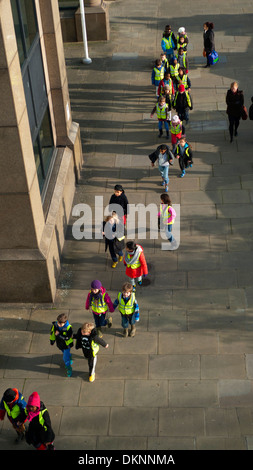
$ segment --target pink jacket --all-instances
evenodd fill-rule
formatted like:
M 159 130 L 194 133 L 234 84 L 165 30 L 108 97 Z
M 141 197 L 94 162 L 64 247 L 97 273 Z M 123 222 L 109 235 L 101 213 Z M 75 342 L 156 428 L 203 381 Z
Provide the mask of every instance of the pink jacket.
M 110 312 L 114 312 L 114 309 L 113 304 L 109 296 L 104 287 L 101 287 L 101 293 L 104 294 L 105 292 L 105 296 L 104 299 L 106 303 L 108 306 Z M 85 306 L 86 310 L 88 310 L 90 306 L 90 291 L 87 297 Z
M 176 212 L 172 206 L 169 206 L 168 209 L 168 211 L 170 215 L 165 223 L 169 225 L 170 224 L 174 223 L 174 219 L 176 218 Z M 165 210 L 167 205 L 163 204 L 161 205 L 163 210 Z M 159 211 L 158 216 L 159 218 L 161 214 L 161 211 Z

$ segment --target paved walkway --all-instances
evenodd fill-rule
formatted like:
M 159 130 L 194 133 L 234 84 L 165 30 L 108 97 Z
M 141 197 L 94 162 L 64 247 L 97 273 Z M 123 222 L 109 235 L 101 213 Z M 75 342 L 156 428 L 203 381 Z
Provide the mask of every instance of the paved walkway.
M 72 216 L 67 232 L 60 283 L 55 305 L 1 305 L 0 358 L 1 375 L 0 393 L 10 386 L 18 387 L 26 397 L 34 390 L 38 391 L 50 412 L 55 432 L 57 449 L 122 449 L 155 450 L 178 449 L 253 449 L 253 443 L 253 307 L 253 221 L 252 121 L 241 122 L 238 138 L 230 145 L 225 110 L 225 94 L 232 80 L 239 79 L 248 107 L 252 94 L 252 29 L 253 9 L 252 2 L 205 0 L 175 4 L 170 0 L 116 0 L 110 4 L 111 41 L 89 43 L 89 53 L 93 61 L 89 67 L 79 63 L 83 53 L 82 44 L 67 44 L 65 48 L 73 117 L 81 126 L 85 162 L 80 184 L 77 188 L 74 203 L 86 203 L 94 207 L 95 195 L 103 196 L 106 206 L 117 182 L 122 184 L 131 203 L 158 204 L 161 190 L 157 168 L 151 169 L 147 155 L 158 145 L 156 120 L 150 121 L 149 114 L 154 105 L 154 92 L 149 83 L 153 61 L 160 53 L 160 41 L 164 26 L 170 22 L 175 32 L 181 26 L 185 26 L 190 36 L 189 56 L 194 106 L 187 129 L 187 137 L 194 149 L 194 167 L 180 180 L 177 164 L 171 169 L 169 193 L 174 203 L 181 205 L 180 248 L 175 251 L 161 251 L 161 240 L 141 240 L 150 269 L 149 285 L 137 288 L 140 316 L 136 337 L 124 339 L 121 335 L 120 315 L 117 310 L 113 315 L 113 327 L 104 336 L 110 347 L 99 351 L 96 382 L 88 383 L 87 364 L 79 350 L 74 352 L 73 378 L 66 378 L 61 355 L 49 345 L 49 326 L 60 312 L 67 312 L 75 330 L 91 316 L 83 308 L 91 280 L 98 278 L 103 282 L 113 300 L 125 279 L 123 264 L 112 270 L 109 255 L 104 253 L 104 242 L 96 239 L 76 241 L 72 236 L 72 223 L 78 219 Z M 202 27 L 204 21 L 214 21 L 216 48 L 220 55 L 220 62 L 212 69 L 204 69 Z M 0 426 L 0 449 L 12 449 L 12 431 L 6 419 Z

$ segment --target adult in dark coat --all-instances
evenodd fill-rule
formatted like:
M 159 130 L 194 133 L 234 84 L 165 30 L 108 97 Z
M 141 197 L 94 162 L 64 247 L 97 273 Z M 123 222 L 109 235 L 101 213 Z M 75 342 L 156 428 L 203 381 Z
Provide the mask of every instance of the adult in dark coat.
M 244 96 L 242 90 L 238 90 L 238 82 L 232 82 L 230 88 L 227 92 L 226 99 L 227 108 L 227 112 L 229 120 L 229 124 L 230 142 L 234 141 L 233 140 L 233 134 L 237 137 L 237 132 L 242 114 L 243 107 L 244 103 Z
M 206 22 L 203 26 L 204 30 L 203 36 L 204 40 L 204 50 L 206 55 L 207 61 L 207 63 L 205 67 L 209 67 L 210 65 L 209 61 L 208 56 L 214 49 L 215 51 L 214 34 L 214 30 L 213 32 L 214 26 L 214 24 L 210 22 Z

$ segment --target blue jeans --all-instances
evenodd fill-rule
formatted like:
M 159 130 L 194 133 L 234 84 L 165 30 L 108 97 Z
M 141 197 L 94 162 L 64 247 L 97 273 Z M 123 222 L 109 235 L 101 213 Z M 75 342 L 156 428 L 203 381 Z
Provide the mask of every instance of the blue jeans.
M 164 180 L 166 185 L 168 185 L 169 181 L 169 175 L 168 177 L 169 170 L 169 166 L 160 166 L 159 164 L 158 168 L 160 172 L 162 177 Z
M 169 131 L 169 126 L 167 121 L 166 120 L 160 121 L 162 120 L 158 121 L 158 129 L 161 130 L 163 129 L 163 122 L 164 124 L 165 129 L 168 133 Z
M 121 313 L 122 326 L 124 329 L 128 328 L 128 324 L 130 325 L 134 325 L 135 323 L 135 313 L 134 313 L 130 315 L 123 314 L 125 315 L 122 315 Z
M 67 349 L 63 350 L 63 359 L 66 367 L 70 367 L 71 363 L 70 365 L 71 357 L 71 351 L 70 349 Z
M 171 232 L 172 232 L 172 224 L 167 224 L 165 227 L 165 232 L 167 237 L 170 242 L 174 241 L 174 238 Z
M 106 313 L 107 312 L 100 314 L 95 314 L 93 311 L 93 315 L 96 327 L 98 328 L 104 326 L 108 325 L 107 324 L 107 320 L 105 319 Z

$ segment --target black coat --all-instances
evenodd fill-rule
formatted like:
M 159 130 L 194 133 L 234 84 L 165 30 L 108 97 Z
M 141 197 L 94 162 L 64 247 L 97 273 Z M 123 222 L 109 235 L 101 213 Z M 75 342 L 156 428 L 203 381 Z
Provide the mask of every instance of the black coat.
M 39 414 L 30 421 L 28 429 L 25 435 L 26 442 L 35 446 L 35 447 L 39 444 L 43 444 L 54 441 L 55 435 L 51 425 L 51 422 L 49 414 L 43 402 L 40 402 L 40 411 L 45 410 L 43 414 L 44 424 L 42 425 L 39 421 Z
M 158 158 L 159 158 L 160 150 L 161 146 L 158 146 L 155 152 L 154 152 L 149 155 L 149 159 L 150 159 L 152 163 L 155 163 Z M 172 160 L 172 163 L 169 164 L 173 165 L 174 157 L 174 156 L 172 152 L 169 148 L 170 147 L 166 146 L 167 148 L 166 155 L 167 153 L 168 161 Z
M 244 98 L 243 91 L 237 90 L 238 91 L 234 94 L 230 88 L 227 92 L 226 98 L 227 110 L 227 114 L 234 117 L 239 118 L 241 117 L 242 113 L 242 109 L 244 102 Z
M 207 31 L 203 33 L 204 43 L 204 48 L 207 54 L 207 55 L 211 53 L 214 49 L 215 51 L 214 34 L 214 33 L 212 29 L 208 29 Z
M 110 199 L 109 204 L 116 204 L 120 205 L 123 209 L 124 213 L 124 215 L 127 215 L 128 211 L 127 204 L 128 206 L 128 200 L 124 192 L 121 192 L 123 193 L 119 196 L 117 196 L 114 194 L 112 195 Z M 109 209 L 110 211 L 110 208 Z
M 97 332 L 95 328 L 91 331 L 90 335 L 82 335 L 80 327 L 75 335 L 74 333 L 74 339 L 76 339 L 76 344 L 75 348 L 78 349 L 82 349 L 83 353 L 86 358 L 88 358 L 93 355 L 92 354 L 92 350 L 91 345 L 92 340 L 98 344 L 104 347 L 108 344 L 102 339 L 102 338 L 97 335 Z M 84 338 L 85 336 L 86 341 L 82 341 L 83 336 Z

